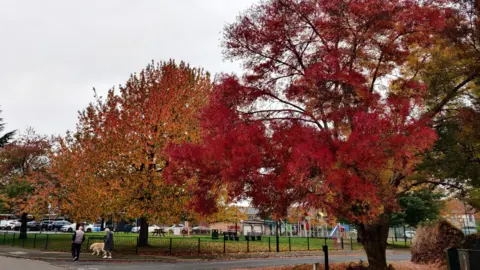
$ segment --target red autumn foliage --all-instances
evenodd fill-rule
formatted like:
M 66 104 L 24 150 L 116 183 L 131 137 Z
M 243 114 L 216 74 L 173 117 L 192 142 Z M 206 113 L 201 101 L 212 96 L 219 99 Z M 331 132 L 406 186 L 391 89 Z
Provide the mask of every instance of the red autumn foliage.
M 388 229 L 388 214 L 396 209 L 396 195 L 406 186 L 405 179 L 422 159 L 417 156 L 430 149 L 437 138 L 429 119 L 433 114 L 422 107 L 422 96 L 426 93 L 424 83 L 400 72 L 416 47 L 427 48 L 435 42 L 435 37 L 451 25 L 446 23 L 456 14 L 451 1 L 381 0 L 270 0 L 262 1 L 225 28 L 224 47 L 227 58 L 243 60 L 247 75 L 241 80 L 232 76 L 223 76 L 216 81 L 209 105 L 202 112 L 202 136 L 200 144 L 171 145 L 169 165 L 163 176 L 172 182 L 182 182 L 185 177 L 196 177 L 200 180 L 189 188 L 196 199 L 191 201 L 191 206 L 200 211 L 211 212 L 217 195 L 213 190 L 225 185 L 231 199 L 251 198 L 253 204 L 265 214 L 277 219 L 286 217 L 288 207 L 295 204 L 324 208 L 330 215 L 347 218 L 357 224 L 373 270 L 386 268 L 385 248 Z

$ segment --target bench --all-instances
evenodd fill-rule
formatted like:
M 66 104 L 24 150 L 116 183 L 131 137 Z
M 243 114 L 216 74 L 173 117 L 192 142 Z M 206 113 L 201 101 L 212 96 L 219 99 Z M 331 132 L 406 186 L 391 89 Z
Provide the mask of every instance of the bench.
M 158 235 L 157 236 L 163 235 L 161 236 L 165 237 L 165 234 L 164 229 L 154 229 L 153 234 L 152 232 L 152 236 Z

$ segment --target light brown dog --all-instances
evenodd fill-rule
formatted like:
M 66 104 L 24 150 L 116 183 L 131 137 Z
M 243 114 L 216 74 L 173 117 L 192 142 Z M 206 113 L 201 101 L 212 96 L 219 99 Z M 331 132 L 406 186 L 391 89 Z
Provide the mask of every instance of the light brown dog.
M 98 256 L 102 251 L 105 255 L 104 247 L 104 243 L 93 243 L 90 247 L 91 251 L 92 249 L 93 251 L 92 255 L 96 255 Z

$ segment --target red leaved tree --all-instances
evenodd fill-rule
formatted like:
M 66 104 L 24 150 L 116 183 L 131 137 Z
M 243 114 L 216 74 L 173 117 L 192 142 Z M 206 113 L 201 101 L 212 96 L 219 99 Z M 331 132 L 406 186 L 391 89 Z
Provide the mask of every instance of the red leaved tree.
M 356 225 L 372 269 L 384 269 L 386 265 L 386 243 L 389 225 L 389 214 L 397 208 L 396 197 L 408 184 L 407 177 L 422 159 L 417 155 L 430 149 L 436 138 L 435 132 L 429 125 L 431 116 L 422 105 L 422 96 L 427 92 L 424 84 L 400 72 L 414 48 L 431 46 L 437 30 L 442 30 L 454 12 L 446 1 L 382 0 L 347 1 L 343 0 L 268 0 L 254 6 L 225 29 L 225 53 L 228 58 L 242 60 L 246 68 L 245 78 L 241 81 L 231 76 L 223 76 L 217 80 L 209 106 L 202 113 L 202 144 L 187 144 L 172 146 L 169 166 L 164 174 L 172 182 L 194 177 L 199 181 L 189 189 L 196 194 L 191 206 L 203 212 L 213 211 L 218 188 L 226 185 L 231 199 L 251 198 L 254 205 L 277 219 L 286 217 L 288 208 L 294 204 L 323 208 L 331 215 L 348 219 Z

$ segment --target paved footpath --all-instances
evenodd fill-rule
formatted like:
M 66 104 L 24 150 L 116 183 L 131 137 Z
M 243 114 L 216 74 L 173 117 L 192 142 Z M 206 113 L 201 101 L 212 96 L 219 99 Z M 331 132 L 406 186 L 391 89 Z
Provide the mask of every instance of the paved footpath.
M 15 270 L 26 269 L 45 270 L 49 269 L 56 270 L 63 269 L 76 270 L 104 270 L 109 269 L 128 270 L 137 270 L 144 269 L 148 270 L 187 269 L 223 269 L 250 268 L 280 266 L 303 264 L 312 264 L 318 262 L 322 263 L 324 260 L 324 256 L 287 257 L 265 258 L 261 258 L 226 260 L 208 260 L 194 259 L 186 260 L 179 258 L 172 257 L 166 258 L 156 258 L 156 261 L 149 262 L 145 262 L 146 256 L 142 260 L 138 257 L 134 260 L 127 258 L 118 259 L 114 261 L 96 260 L 91 256 L 84 254 L 83 258 L 88 261 L 73 262 L 63 257 L 59 258 L 60 254 L 68 255 L 64 253 L 49 252 L 43 254 L 51 257 L 40 258 L 36 256 L 37 259 L 41 259 L 44 261 L 31 260 L 27 258 L 35 257 L 31 250 L 0 248 L 0 269 L 5 270 Z M 329 255 L 330 262 L 348 262 L 353 261 L 366 260 L 366 256 L 362 252 L 349 253 L 351 254 L 333 253 Z M 387 258 L 390 261 L 406 261 L 410 260 L 410 253 L 405 251 L 397 252 L 388 251 Z

